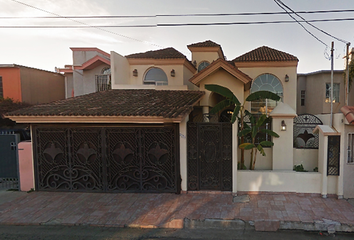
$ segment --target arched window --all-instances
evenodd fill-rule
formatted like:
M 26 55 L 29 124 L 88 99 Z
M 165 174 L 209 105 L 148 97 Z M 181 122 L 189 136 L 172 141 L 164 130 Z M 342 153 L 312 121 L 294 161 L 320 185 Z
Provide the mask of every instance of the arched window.
M 198 66 L 198 72 L 199 72 L 205 68 L 210 65 L 210 63 L 206 61 L 202 61 Z
M 153 85 L 168 85 L 168 81 L 167 76 L 163 70 L 159 68 L 152 68 L 147 71 L 147 72 L 144 79 L 144 84 Z
M 253 81 L 253 83 L 251 89 L 251 93 L 253 93 L 259 91 L 269 91 L 275 93 L 282 98 L 283 96 L 283 88 L 280 80 L 275 76 L 271 74 L 263 74 L 259 76 Z M 251 104 L 251 112 L 254 113 L 258 113 L 267 114 L 271 112 L 275 107 L 277 104 L 277 102 L 273 100 L 266 99 L 264 100 L 253 102 Z

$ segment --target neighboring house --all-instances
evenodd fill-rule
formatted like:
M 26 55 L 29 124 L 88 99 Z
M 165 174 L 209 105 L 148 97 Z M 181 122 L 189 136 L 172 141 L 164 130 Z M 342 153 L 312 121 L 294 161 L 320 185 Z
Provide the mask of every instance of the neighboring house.
M 63 75 L 58 73 L 37 69 L 14 64 L 0 64 L 0 97 L 5 98 L 10 98 L 16 101 L 32 104 L 48 103 L 53 101 L 60 100 L 65 98 L 64 89 L 65 84 Z
M 331 89 L 331 70 L 323 70 L 305 74 L 298 74 L 297 79 L 297 114 L 301 114 L 308 113 L 316 115 L 317 114 L 329 114 L 331 107 L 330 99 Z M 333 113 L 339 113 L 341 108 L 345 105 L 345 89 L 344 70 L 333 70 Z M 354 92 L 352 89 L 349 94 L 349 105 L 354 105 Z
M 70 48 L 73 53 L 73 65 L 67 65 L 63 68 L 57 68 L 57 72 L 63 73 L 65 76 L 65 97 L 68 98 L 82 95 L 95 92 L 111 89 L 111 82 L 110 59 L 110 54 L 107 53 L 97 48 Z
M 296 92 L 298 59 L 291 54 L 264 46 L 248 52 L 230 61 L 226 61 L 221 46 L 211 41 L 206 41 L 187 45 L 193 56 L 190 62 L 182 53 L 170 48 L 123 56 L 111 51 L 112 90 L 97 92 L 50 104 L 38 106 L 9 113 L 8 117 L 18 122 L 30 123 L 32 127 L 35 188 L 39 190 L 60 191 L 137 192 L 228 191 L 235 194 L 239 191 L 252 192 L 272 191 L 285 192 L 320 193 L 325 197 L 329 194 L 335 194 L 339 197 L 350 193 L 343 193 L 343 174 L 338 174 L 343 171 L 344 158 L 335 158 L 338 154 L 323 154 L 330 147 L 342 156 L 346 155 L 343 143 L 340 148 L 330 141 L 328 135 L 342 135 L 331 128 L 331 133 L 324 135 L 321 127 L 316 149 L 294 148 L 294 138 L 301 138 L 306 144 L 314 139 L 316 134 L 311 132 L 320 122 L 312 121 L 317 124 L 310 130 L 294 136 L 297 101 Z M 205 84 L 216 84 L 229 88 L 243 104 L 248 94 L 262 90 L 272 91 L 282 97 L 280 102 L 266 100 L 252 103 L 245 103 L 245 108 L 256 114 L 266 113 L 272 116 L 272 123 L 267 126 L 281 136 L 273 140 L 274 146 L 265 149 L 266 156 L 259 156 L 256 165 L 256 171 L 238 170 L 237 166 L 242 151 L 238 148 L 237 126 L 225 120 L 233 109 L 227 109 L 215 115 L 209 114 L 210 109 L 224 98 L 205 89 Z M 302 173 L 292 171 L 294 164 L 303 163 L 312 172 Z M 245 152 L 246 167 L 249 161 L 249 151 Z M 340 120 L 341 114 L 335 120 L 336 126 L 342 124 Z M 81 63 L 82 73 L 85 74 L 84 65 L 91 65 Z M 309 117 L 305 117 L 297 120 L 307 122 Z M 314 167 L 318 168 L 318 172 L 313 171 Z M 50 127 L 44 123 L 51 123 Z

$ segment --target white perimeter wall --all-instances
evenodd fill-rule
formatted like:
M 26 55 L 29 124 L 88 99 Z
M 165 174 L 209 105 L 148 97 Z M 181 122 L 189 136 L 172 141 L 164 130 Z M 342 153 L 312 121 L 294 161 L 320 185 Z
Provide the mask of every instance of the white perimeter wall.
M 321 174 L 317 172 L 305 172 L 283 171 L 261 171 L 243 170 L 237 172 L 237 191 L 259 191 L 282 192 L 312 193 L 321 193 Z M 327 193 L 333 193 L 331 191 Z

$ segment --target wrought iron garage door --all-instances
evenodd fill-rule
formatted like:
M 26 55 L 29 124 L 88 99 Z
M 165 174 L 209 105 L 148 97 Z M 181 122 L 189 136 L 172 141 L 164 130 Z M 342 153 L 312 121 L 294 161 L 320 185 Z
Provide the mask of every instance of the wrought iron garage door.
M 84 127 L 34 126 L 34 150 L 36 173 L 36 186 L 38 190 L 73 191 L 125 192 L 179 192 L 181 187 L 177 184 L 180 176 L 179 169 L 178 124 L 166 126 L 156 127 Z

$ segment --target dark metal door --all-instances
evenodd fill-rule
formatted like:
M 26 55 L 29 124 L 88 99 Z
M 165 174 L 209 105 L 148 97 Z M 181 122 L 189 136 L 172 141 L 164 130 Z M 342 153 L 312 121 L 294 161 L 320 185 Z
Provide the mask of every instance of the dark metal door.
M 187 135 L 188 139 L 188 190 L 209 190 L 232 191 L 232 126 L 230 123 L 188 123 L 188 131 Z
M 327 175 L 330 175 L 339 176 L 339 172 L 340 154 L 340 136 L 328 136 L 328 145 L 327 164 Z
M 5 135 L 0 134 L 0 188 L 18 188 L 18 157 L 17 146 L 19 138 L 17 134 L 3 134 Z
M 179 153 L 177 133 L 178 125 L 150 127 L 93 127 L 49 128 L 35 127 L 35 151 L 36 181 L 37 189 L 42 190 L 69 191 L 93 191 L 116 192 L 179 192 L 180 188 L 177 183 L 179 182 Z

